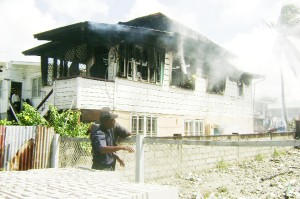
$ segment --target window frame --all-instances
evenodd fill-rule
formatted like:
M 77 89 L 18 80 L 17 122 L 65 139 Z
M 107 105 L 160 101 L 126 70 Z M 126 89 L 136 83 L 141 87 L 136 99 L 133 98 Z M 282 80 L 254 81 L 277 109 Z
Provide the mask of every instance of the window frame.
M 189 119 L 184 121 L 184 135 L 187 136 L 203 136 L 204 134 L 204 124 L 203 120 L 199 119 Z
M 129 80 L 153 84 L 157 84 L 161 85 L 163 81 L 163 77 L 162 73 L 164 69 L 165 55 L 165 51 L 162 49 L 156 47 L 134 43 L 129 43 L 125 42 L 120 44 L 118 49 L 119 51 L 119 58 L 118 63 L 117 76 L 121 78 L 126 78 Z
M 158 132 L 157 120 L 158 122 L 157 116 L 153 115 L 145 115 L 133 114 L 135 115 L 131 115 L 131 133 L 135 135 L 143 135 L 149 137 L 156 137 Z
M 31 84 L 32 91 L 32 98 L 37 98 L 41 97 L 42 93 L 42 77 L 35 77 L 34 79 L 33 77 L 31 81 L 32 85 Z

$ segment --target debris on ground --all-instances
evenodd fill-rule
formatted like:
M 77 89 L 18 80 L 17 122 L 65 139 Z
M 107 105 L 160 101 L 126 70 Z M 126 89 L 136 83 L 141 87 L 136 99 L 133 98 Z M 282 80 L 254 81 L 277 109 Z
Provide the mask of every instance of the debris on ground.
M 156 180 L 154 183 L 169 185 L 178 187 L 179 193 L 179 198 L 184 199 L 250 199 L 254 198 L 267 199 L 300 199 L 300 167 L 299 163 L 300 157 L 300 149 L 292 148 L 292 149 L 275 154 L 271 157 L 260 160 L 245 161 L 238 164 L 228 166 L 226 169 L 221 169 L 215 168 L 208 170 L 196 172 L 191 172 L 178 176 Z

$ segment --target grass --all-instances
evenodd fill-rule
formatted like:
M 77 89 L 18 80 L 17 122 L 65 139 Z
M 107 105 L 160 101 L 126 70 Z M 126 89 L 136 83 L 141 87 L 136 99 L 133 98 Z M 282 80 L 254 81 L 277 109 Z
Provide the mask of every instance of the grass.
M 249 163 L 245 160 L 243 161 L 237 165 L 241 168 L 244 168 L 245 169 L 249 167 L 248 164 Z
M 278 157 L 286 154 L 286 152 L 284 151 L 282 151 L 275 149 L 274 148 L 273 157 Z
M 218 187 L 217 189 L 219 193 L 227 193 L 228 192 L 228 188 L 224 186 L 220 186 L 222 187 Z
M 205 191 L 204 195 L 203 193 L 203 198 L 205 199 L 209 199 L 212 192 L 210 191 Z
M 219 161 L 216 163 L 216 168 L 220 170 L 224 170 L 229 169 L 227 168 L 231 165 L 225 161 L 223 159 Z
M 255 161 L 261 161 L 265 158 L 264 157 L 262 154 L 259 154 L 255 155 L 255 159 L 254 157 Z

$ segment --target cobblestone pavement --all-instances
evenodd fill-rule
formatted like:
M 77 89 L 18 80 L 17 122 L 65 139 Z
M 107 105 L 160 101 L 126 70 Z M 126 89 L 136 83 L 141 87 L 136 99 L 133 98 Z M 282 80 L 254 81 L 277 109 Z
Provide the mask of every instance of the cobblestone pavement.
M 143 184 L 125 182 L 121 182 L 118 177 L 114 172 L 97 171 L 88 169 L 74 169 L 70 168 L 68 169 L 47 169 L 23 171 L 4 171 L 0 172 L 0 198 L 5 198 L 9 199 L 16 198 L 24 199 L 43 198 L 86 198 L 93 199 L 91 198 L 104 199 L 142 199 L 174 199 L 178 198 L 178 192 L 177 188 L 163 185 Z

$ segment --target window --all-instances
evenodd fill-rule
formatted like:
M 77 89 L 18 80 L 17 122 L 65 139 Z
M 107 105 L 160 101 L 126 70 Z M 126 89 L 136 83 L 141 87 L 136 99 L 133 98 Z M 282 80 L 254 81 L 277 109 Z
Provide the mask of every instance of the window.
M 42 80 L 39 76 L 39 78 L 36 78 L 32 79 L 32 97 L 40 97 L 41 95 Z
M 187 120 L 184 122 L 185 132 L 185 136 L 198 136 L 203 135 L 203 130 L 204 132 L 203 125 L 203 121 L 201 120 Z
M 243 83 L 241 81 L 237 81 L 238 92 L 238 96 L 243 96 Z
M 153 116 L 145 115 L 133 115 L 131 119 L 131 131 L 134 135 L 135 134 L 143 135 L 151 137 L 157 136 L 157 117 Z
M 3 96 L 3 80 L 0 80 L 0 98 L 4 97 Z
M 125 43 L 120 44 L 119 49 L 119 65 L 117 73 L 119 78 L 120 77 L 126 78 L 131 80 L 144 82 L 156 84 L 161 84 L 162 80 L 161 80 L 164 63 L 164 50 L 155 47 L 144 45 L 133 44 L 123 42 Z
M 205 77 L 207 80 L 206 92 L 214 94 L 224 94 L 226 85 L 226 74 L 223 72 L 225 71 L 220 70 L 221 66 L 217 64 L 217 65 L 213 66 L 215 65 L 210 64 L 206 61 L 205 60 L 202 67 Z
M 221 77 L 217 78 L 219 77 L 213 76 L 208 76 L 207 79 L 207 91 L 208 93 L 219 94 L 224 94 L 226 83 L 226 78 L 225 76 Z
M 196 72 L 196 67 L 193 61 L 187 57 L 180 57 L 180 55 L 175 53 L 174 55 L 173 53 L 172 73 L 172 78 L 171 85 L 181 88 L 187 89 L 194 90 L 195 86 L 195 82 L 194 79 Z

